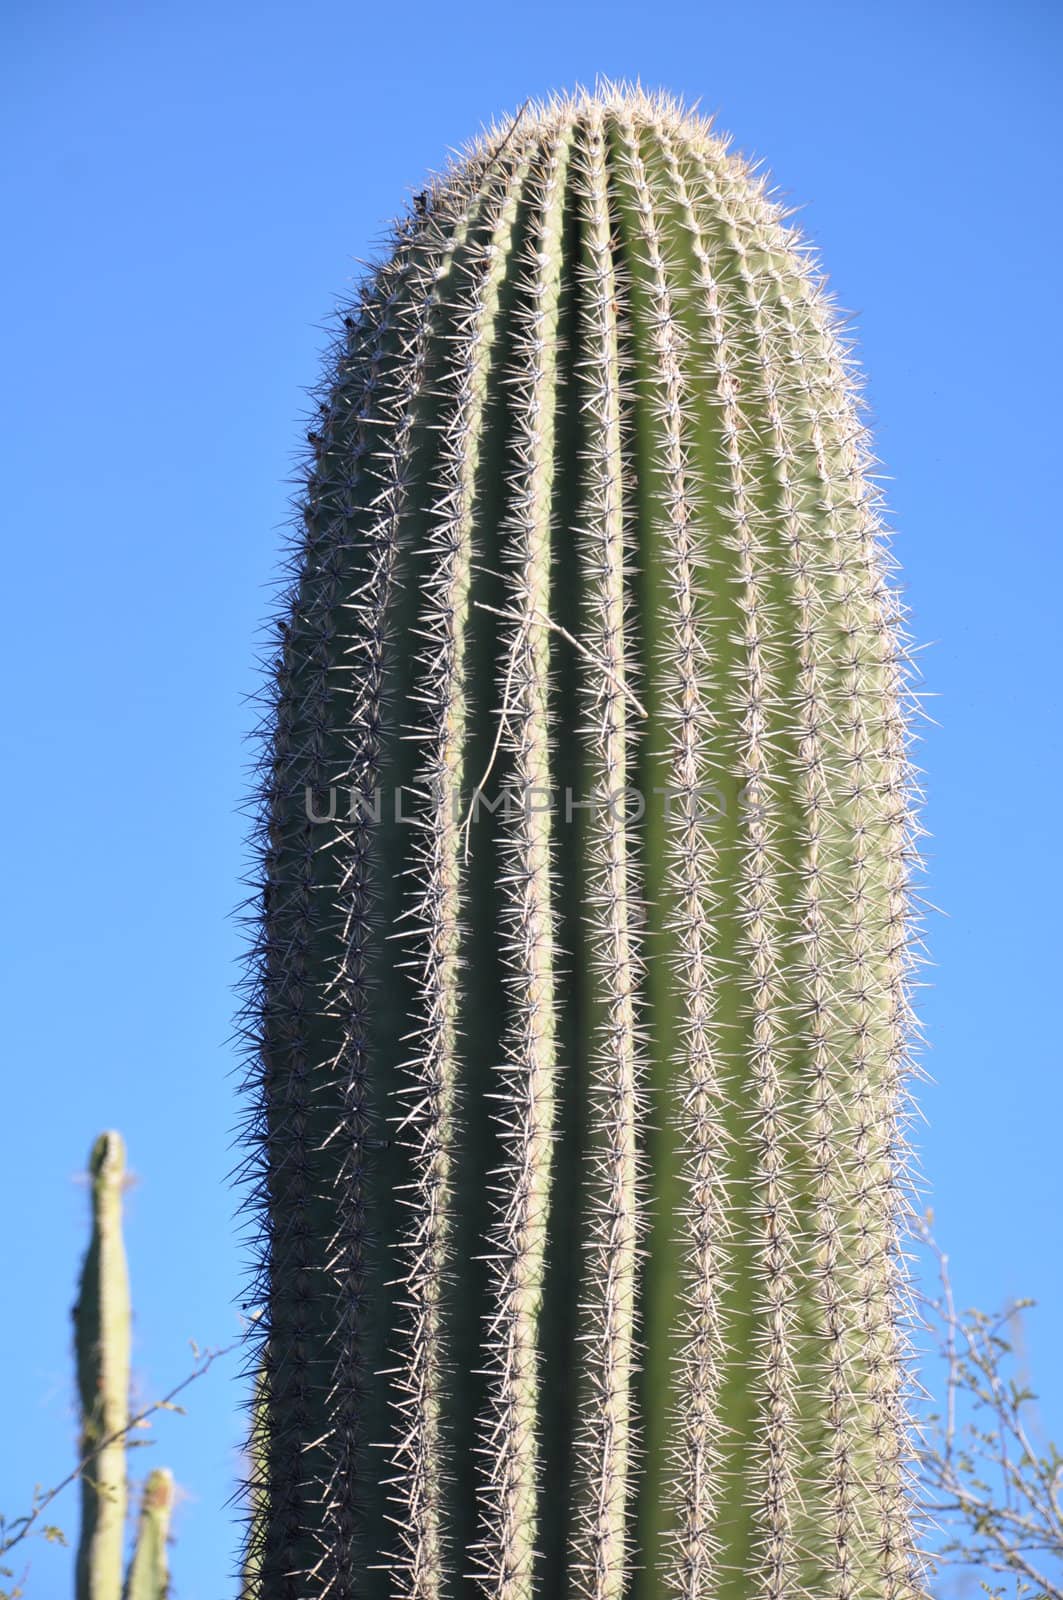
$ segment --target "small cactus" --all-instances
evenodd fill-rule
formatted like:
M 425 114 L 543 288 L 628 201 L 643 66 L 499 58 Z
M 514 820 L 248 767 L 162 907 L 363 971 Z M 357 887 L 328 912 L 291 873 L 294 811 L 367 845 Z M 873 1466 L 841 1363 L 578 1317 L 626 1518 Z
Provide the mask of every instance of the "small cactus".
M 174 1489 L 173 1475 L 166 1468 L 152 1470 L 144 1485 L 135 1547 L 123 1592 L 123 1600 L 165 1600 L 169 1592 L 169 1578 L 167 1544 Z
M 904 640 L 850 368 L 822 283 L 761 182 L 705 123 L 663 97 L 610 89 L 527 108 L 419 195 L 344 323 L 323 387 L 267 713 L 260 842 L 263 879 L 248 1012 L 254 1103 L 248 1132 L 263 1277 L 253 1359 L 263 1367 L 248 1565 L 261 1600 L 561 1600 L 914 1600 L 924 1594 L 909 1488 L 903 1271 L 913 828 Z
M 129 1424 L 131 1313 L 128 1272 L 122 1230 L 122 1199 L 125 1176 L 125 1148 L 119 1133 L 105 1132 L 95 1141 L 89 1159 L 92 1205 L 92 1234 L 81 1275 L 78 1299 L 74 1310 L 77 1377 L 82 1419 L 81 1456 L 89 1458 L 81 1474 L 81 1529 L 76 1562 L 76 1600 L 120 1600 L 127 1496 L 125 1431 Z
M 127 1445 L 131 1421 L 129 1403 L 131 1335 L 131 1308 L 128 1272 L 122 1229 L 122 1199 L 126 1176 L 125 1147 L 120 1134 L 109 1130 L 96 1139 L 88 1160 L 92 1199 L 92 1233 L 80 1277 L 79 1292 L 74 1312 L 77 1377 L 81 1411 L 81 1521 L 75 1572 L 76 1600 L 166 1600 L 168 1589 L 166 1545 L 173 1494 L 173 1477 L 166 1468 L 150 1472 L 144 1489 L 133 1556 L 124 1587 L 122 1579 L 127 1501 Z

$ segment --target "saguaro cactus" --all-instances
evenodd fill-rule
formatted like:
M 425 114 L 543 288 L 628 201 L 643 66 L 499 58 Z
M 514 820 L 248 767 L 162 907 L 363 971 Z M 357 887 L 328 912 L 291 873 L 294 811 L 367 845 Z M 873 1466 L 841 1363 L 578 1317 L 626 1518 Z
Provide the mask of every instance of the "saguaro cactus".
M 262 1598 L 586 1600 L 909 1600 L 922 1592 L 909 1500 L 902 1264 L 912 824 L 903 637 L 850 369 L 821 281 L 758 179 L 703 122 L 665 98 L 613 89 L 525 108 L 417 197 L 339 333 L 322 390 L 269 701 L 261 831 L 263 887 L 249 1007 L 255 1104 L 249 1128 L 263 1267 L 254 1361 L 263 1363 L 248 1569 Z
M 122 1197 L 125 1174 L 125 1144 L 116 1132 L 105 1132 L 95 1141 L 89 1159 L 89 1177 L 92 1188 L 92 1231 L 81 1274 L 78 1299 L 74 1310 L 77 1375 L 82 1417 L 81 1450 L 89 1459 L 81 1474 L 81 1525 L 76 1578 L 78 1600 L 103 1600 L 120 1595 L 127 1496 L 125 1431 L 129 1423 L 130 1343 L 130 1291 L 122 1228 Z
M 149 1474 L 143 1489 L 136 1544 L 123 1591 L 123 1600 L 165 1600 L 169 1592 L 169 1577 L 167 1544 L 174 1489 L 173 1476 L 169 1469 L 159 1468 Z
M 77 1377 L 81 1411 L 81 1526 L 76 1558 L 76 1600 L 166 1600 L 169 1585 L 166 1546 L 173 1495 L 173 1477 L 166 1468 L 150 1472 L 144 1488 L 133 1555 L 123 1587 L 123 1556 L 127 1502 L 127 1447 L 131 1422 L 129 1404 L 131 1333 L 130 1289 L 122 1227 L 122 1199 L 126 1176 L 125 1145 L 117 1131 L 100 1134 L 90 1152 L 88 1173 L 92 1197 L 92 1231 L 81 1273 L 74 1315 Z

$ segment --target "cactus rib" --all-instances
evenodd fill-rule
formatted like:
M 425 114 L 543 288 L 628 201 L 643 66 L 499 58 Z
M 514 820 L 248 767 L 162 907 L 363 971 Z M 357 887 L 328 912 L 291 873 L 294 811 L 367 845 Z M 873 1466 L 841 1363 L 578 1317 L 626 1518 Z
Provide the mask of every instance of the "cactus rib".
M 639 1108 L 635 1024 L 638 940 L 630 915 L 635 896 L 627 826 L 628 777 L 624 583 L 626 550 L 623 502 L 616 278 L 610 245 L 611 230 L 604 119 L 596 109 L 589 115 L 581 172 L 586 250 L 582 273 L 589 307 L 585 367 L 592 463 L 580 550 L 587 576 L 589 637 L 603 674 L 586 695 L 585 718 L 592 756 L 591 794 L 595 803 L 588 839 L 590 936 L 597 947 L 593 965 L 601 985 L 591 1054 L 592 1134 L 595 1149 L 586 1360 L 591 1380 L 582 1423 L 583 1523 L 573 1566 L 576 1587 L 591 1600 L 616 1600 L 623 1592 L 628 1557 L 631 1379 L 634 1359 L 637 1216 L 637 1158 L 635 1132 Z
M 498 1311 L 488 1338 L 495 1355 L 493 1415 L 481 1449 L 487 1465 L 487 1532 L 483 1551 L 487 1586 L 497 1600 L 532 1600 L 538 1489 L 536 1422 L 539 1410 L 538 1320 L 541 1308 L 557 1070 L 549 821 L 541 800 L 549 785 L 548 637 L 543 625 L 551 610 L 550 577 L 553 468 L 557 387 L 555 370 L 560 284 L 557 268 L 562 242 L 568 140 L 563 137 L 547 148 L 529 191 L 537 216 L 529 257 L 530 299 L 518 330 L 521 438 L 518 447 L 524 479 L 515 497 L 513 554 L 510 573 L 512 621 L 502 693 L 500 732 L 508 738 L 518 790 L 528 798 L 519 811 L 508 865 L 509 933 L 516 1018 L 498 1097 L 506 1149 L 495 1238 Z
M 462 832 L 460 818 L 464 762 L 465 636 L 454 620 L 467 610 L 471 583 L 473 510 L 486 395 L 486 375 L 498 313 L 499 290 L 509 259 L 516 208 L 528 165 L 526 157 L 512 163 L 489 200 L 490 232 L 470 270 L 475 282 L 461 332 L 463 346 L 457 360 L 460 379 L 454 415 L 448 426 L 432 542 L 442 561 L 427 598 L 427 669 L 434 714 L 422 783 L 432 808 L 422 841 L 424 966 L 421 988 L 424 1020 L 415 1067 L 418 1098 L 406 1123 L 416 1136 L 418 1171 L 406 1295 L 412 1312 L 404 1409 L 407 1420 L 401 1444 L 403 1538 L 407 1549 L 403 1590 L 410 1600 L 438 1600 L 445 1556 L 439 1503 L 441 1486 L 442 1346 L 440 1303 L 447 1264 L 453 1124 L 458 1113 L 455 1059 L 459 977 Z
M 704 571 L 704 557 L 697 547 L 697 508 L 687 434 L 690 400 L 683 369 L 690 353 L 674 311 L 656 207 L 639 146 L 639 130 L 625 118 L 623 163 L 630 179 L 649 290 L 650 366 L 654 372 L 653 417 L 659 433 L 670 606 L 664 619 L 667 678 L 662 699 L 662 718 L 670 729 L 675 769 L 674 819 L 669 842 L 674 910 L 670 927 L 676 936 L 675 982 L 683 1012 L 682 1043 L 685 1091 L 679 1121 L 685 1155 L 686 1215 L 690 1229 L 685 1274 L 685 1343 L 681 1351 L 680 1403 L 674 1421 L 680 1440 L 673 1457 L 679 1512 L 673 1538 L 673 1590 L 685 1600 L 701 1600 L 713 1593 L 718 1549 L 712 1529 L 714 1483 L 721 1459 L 714 1432 L 719 1375 L 724 1359 L 719 1303 L 727 1220 L 720 1174 L 726 1133 L 720 1117 L 720 1086 L 713 1009 L 712 931 L 707 913 L 711 891 L 708 867 L 715 855 L 713 840 L 701 823 L 699 798 L 710 781 L 705 738 L 715 721 L 707 680 L 708 664 L 697 624 L 697 587 Z

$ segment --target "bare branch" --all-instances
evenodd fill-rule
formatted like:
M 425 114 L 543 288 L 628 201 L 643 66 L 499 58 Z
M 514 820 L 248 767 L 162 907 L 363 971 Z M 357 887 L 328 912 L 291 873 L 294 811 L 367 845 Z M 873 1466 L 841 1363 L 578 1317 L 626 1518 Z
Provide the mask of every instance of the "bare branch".
M 1014 1368 L 1015 1344 L 1022 1312 L 1036 1302 L 1020 1298 L 992 1315 L 975 1309 L 957 1310 L 946 1255 L 932 1235 L 932 1212 L 920 1221 L 919 1233 L 935 1259 L 938 1279 L 937 1294 L 920 1296 L 929 1327 L 936 1332 L 947 1372 L 943 1412 L 930 1412 L 919 1455 L 925 1510 L 936 1519 L 947 1537 L 930 1559 L 935 1567 L 950 1565 L 977 1569 L 992 1577 L 979 1585 L 988 1596 L 1004 1597 L 1005 1589 L 996 1579 L 1011 1579 L 1016 1600 L 1063 1600 L 1063 1458 L 1054 1444 L 1039 1445 L 1033 1440 L 1035 1395 Z
M 52 1488 L 43 1493 L 36 1491 L 30 1511 L 10 1521 L 0 1516 L 0 1557 L 4 1556 L 28 1536 L 43 1513 L 65 1489 L 82 1477 L 95 1458 L 103 1451 L 123 1437 L 144 1425 L 158 1411 L 180 1409 L 174 1405 L 177 1396 L 208 1371 L 215 1361 L 229 1354 L 237 1346 L 235 1342 L 216 1350 L 197 1351 L 195 1368 L 161 1398 L 152 1402 L 132 1416 L 126 1426 L 108 1435 L 82 1456 L 76 1467 Z M 43 1529 L 53 1539 L 59 1530 Z

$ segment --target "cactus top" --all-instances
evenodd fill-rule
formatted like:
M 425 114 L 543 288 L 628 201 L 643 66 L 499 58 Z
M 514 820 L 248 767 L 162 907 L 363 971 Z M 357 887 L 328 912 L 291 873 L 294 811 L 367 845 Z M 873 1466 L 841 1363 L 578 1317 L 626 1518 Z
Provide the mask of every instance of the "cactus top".
M 924 1592 L 912 1526 L 902 1312 L 913 836 L 906 655 L 849 359 L 808 253 L 749 169 L 704 122 L 663 97 L 610 89 L 524 108 L 418 194 L 342 325 L 321 394 L 269 699 L 260 842 L 263 889 L 248 1011 L 254 1102 L 249 1129 L 262 1264 L 249 1587 L 264 1600 L 443 1600 L 483 1593 L 495 1600 L 910 1600 Z

